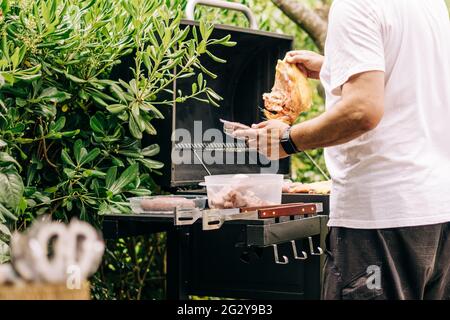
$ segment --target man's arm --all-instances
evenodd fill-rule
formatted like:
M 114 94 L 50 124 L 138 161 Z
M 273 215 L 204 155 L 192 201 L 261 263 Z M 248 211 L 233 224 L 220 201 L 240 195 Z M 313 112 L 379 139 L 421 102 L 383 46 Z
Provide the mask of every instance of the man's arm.
M 307 150 L 334 146 L 346 143 L 376 128 L 383 116 L 384 112 L 384 89 L 385 81 L 384 72 L 378 71 L 372 71 L 359 74 L 352 77 L 342 86 L 342 100 L 329 110 L 317 118 L 304 122 L 294 126 L 291 131 L 291 137 L 299 150 Z

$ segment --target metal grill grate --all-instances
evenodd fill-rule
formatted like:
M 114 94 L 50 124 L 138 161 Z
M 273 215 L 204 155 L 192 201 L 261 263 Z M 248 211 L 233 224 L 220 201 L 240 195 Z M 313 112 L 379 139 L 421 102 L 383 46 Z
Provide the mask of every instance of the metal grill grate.
M 175 150 L 182 150 L 205 151 L 213 151 L 236 152 L 245 152 L 250 151 L 246 144 L 242 142 L 237 143 L 207 143 L 209 144 L 201 143 L 193 143 L 195 144 L 187 143 L 179 143 L 175 145 Z

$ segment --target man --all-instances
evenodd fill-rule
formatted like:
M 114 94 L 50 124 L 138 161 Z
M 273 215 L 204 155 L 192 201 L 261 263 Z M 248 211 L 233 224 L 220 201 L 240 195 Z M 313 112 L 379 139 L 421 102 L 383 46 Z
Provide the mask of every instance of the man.
M 259 151 L 274 159 L 284 157 L 296 151 L 325 147 L 327 165 L 333 180 L 327 259 L 325 269 L 323 299 L 450 299 L 450 133 L 450 26 L 448 12 L 443 0 L 335 0 L 330 11 L 328 34 L 324 57 L 311 52 L 295 51 L 288 54 L 288 62 L 298 64 L 309 77 L 321 80 L 326 92 L 326 112 L 317 118 L 289 128 L 279 121 L 269 121 L 256 125 L 250 130 L 238 130 L 235 134 L 259 141 L 269 140 L 267 144 L 258 143 Z

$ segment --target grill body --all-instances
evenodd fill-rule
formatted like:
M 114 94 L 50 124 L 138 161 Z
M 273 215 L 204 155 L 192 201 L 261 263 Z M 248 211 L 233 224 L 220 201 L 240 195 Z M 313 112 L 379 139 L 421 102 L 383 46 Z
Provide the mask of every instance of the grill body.
M 167 232 L 167 298 L 172 299 L 186 299 L 190 295 L 259 299 L 320 299 L 321 273 L 324 256 L 311 256 L 306 260 L 296 260 L 292 258 L 291 240 L 296 240 L 298 249 L 308 251 L 307 237 L 312 237 L 315 246 L 325 248 L 326 224 L 329 196 L 283 195 L 283 203 L 323 203 L 324 214 L 304 223 L 284 221 L 287 231 L 285 235 L 282 228 L 277 228 L 275 234 L 271 225 L 281 221 L 236 221 L 224 224 L 220 230 L 204 232 L 199 222 L 190 226 L 176 227 L 172 218 L 152 218 L 136 215 L 104 215 L 103 230 L 105 238 L 118 238 L 163 232 Z M 195 159 L 194 152 L 201 156 L 206 152 L 213 152 L 217 158 L 245 158 L 244 164 L 207 164 L 210 174 L 233 174 L 258 173 L 273 165 L 248 150 L 242 142 L 231 140 L 222 141 L 207 139 L 202 135 L 209 129 L 222 130 L 220 119 L 239 122 L 249 125 L 262 121 L 263 93 L 269 92 L 273 84 L 277 60 L 283 58 L 293 45 L 293 37 L 217 24 L 211 37 L 220 38 L 230 34 L 232 40 L 237 42 L 236 47 L 216 47 L 211 53 L 227 60 L 227 64 L 217 64 L 207 57 L 201 62 L 219 77 L 216 79 L 207 78 L 209 86 L 225 99 L 218 108 L 199 101 L 191 100 L 162 108 L 165 119 L 153 121 L 158 135 L 144 137 L 144 145 L 160 144 L 161 151 L 157 159 L 165 164 L 160 177 L 155 177 L 156 182 L 167 190 L 197 193 L 192 188 L 202 181 L 207 173 L 201 163 L 176 164 L 173 160 L 173 151 L 183 153 L 188 158 Z M 129 79 L 129 66 L 133 63 L 131 55 L 112 73 L 114 78 Z M 174 83 L 173 91 L 190 92 L 192 79 L 182 79 Z M 281 265 L 274 262 L 273 244 L 278 246 L 278 254 L 289 256 L 290 264 Z M 176 129 L 183 129 L 194 138 L 188 142 L 171 138 Z M 289 174 L 290 159 L 283 159 L 274 173 Z M 184 26 L 197 26 L 195 21 L 183 21 Z M 198 122 L 202 125 L 199 131 Z
M 315 247 L 325 248 L 326 227 L 329 204 L 329 197 L 320 195 L 283 195 L 283 203 L 323 203 L 324 213 L 303 224 L 294 222 L 284 222 L 283 227 L 274 232 L 273 226 L 278 225 L 284 221 L 259 220 L 226 222 L 219 231 L 202 231 L 201 221 L 189 226 L 175 227 L 172 218 L 151 218 L 140 215 L 129 216 L 117 215 L 106 215 L 103 224 L 104 237 L 108 239 L 166 232 L 167 236 L 167 299 L 187 299 L 191 295 L 251 299 L 278 299 L 313 300 L 320 299 L 321 283 L 324 256 L 311 256 L 307 237 L 311 236 Z M 299 252 L 306 251 L 308 255 L 307 260 L 294 260 L 290 240 L 295 240 Z M 289 257 L 289 264 L 281 265 L 275 263 L 272 244 L 276 244 L 280 255 Z M 256 243 L 262 245 L 248 245 Z

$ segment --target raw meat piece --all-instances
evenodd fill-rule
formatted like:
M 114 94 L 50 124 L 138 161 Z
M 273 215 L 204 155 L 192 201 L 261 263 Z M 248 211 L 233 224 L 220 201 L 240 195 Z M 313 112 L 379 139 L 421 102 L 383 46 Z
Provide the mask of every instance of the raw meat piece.
M 301 113 L 309 110 L 312 103 L 312 93 L 307 79 L 304 74 L 300 71 L 296 65 L 279 60 L 276 69 L 275 83 L 271 93 L 267 93 L 263 95 L 265 107 L 264 113 L 267 119 L 271 120 L 274 119 L 280 120 L 288 124 L 292 125 Z
M 312 183 L 308 184 L 288 182 L 284 184 L 283 188 L 283 192 L 286 193 L 298 193 L 321 194 L 330 194 L 332 182 L 330 181 L 324 181 L 320 182 Z
M 254 192 L 245 190 L 249 188 L 244 185 L 234 184 L 236 185 L 226 186 L 221 190 L 217 193 L 211 196 L 209 200 L 210 207 L 214 209 L 229 209 L 234 208 L 255 207 L 271 205 L 274 204 L 264 200 L 257 197 Z
M 141 199 L 141 206 L 143 210 L 150 211 L 165 211 L 174 210 L 176 206 L 181 208 L 186 209 L 195 208 L 195 204 L 193 200 L 181 197 L 168 197 L 164 196 L 162 197 L 158 197 L 150 199 Z

